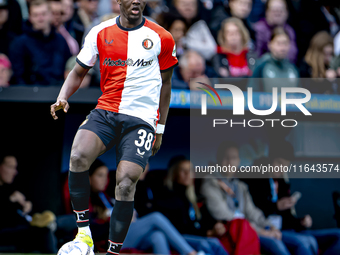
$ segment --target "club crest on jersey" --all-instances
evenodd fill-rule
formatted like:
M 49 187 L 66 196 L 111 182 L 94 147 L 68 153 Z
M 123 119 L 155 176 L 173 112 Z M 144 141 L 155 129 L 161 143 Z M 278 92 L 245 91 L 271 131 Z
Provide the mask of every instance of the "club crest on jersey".
M 151 39 L 147 38 L 148 39 L 144 39 L 142 43 L 142 45 L 146 50 L 150 50 L 153 46 L 153 43 Z

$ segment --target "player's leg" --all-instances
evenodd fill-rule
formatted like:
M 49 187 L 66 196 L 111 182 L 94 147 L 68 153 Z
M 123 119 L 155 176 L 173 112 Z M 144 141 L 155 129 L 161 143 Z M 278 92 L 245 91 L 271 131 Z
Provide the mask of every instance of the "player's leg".
M 79 234 L 84 231 L 92 243 L 90 228 L 89 230 L 89 200 L 90 194 L 89 169 L 94 160 L 112 146 L 115 141 L 116 136 L 107 120 L 107 111 L 96 109 L 90 113 L 80 127 L 74 139 L 72 147 L 70 161 L 69 184 L 70 195 L 73 208 L 76 214 L 77 220 L 77 225 L 79 229 L 78 234 L 76 238 L 87 243 L 85 239 L 81 236 Z
M 118 165 L 116 175 L 116 195 L 115 193 L 116 202 L 110 220 L 109 249 L 107 254 L 119 254 L 121 247 L 129 228 L 133 214 L 134 202 L 134 197 L 136 184 L 148 161 L 148 160 L 152 153 L 152 146 L 154 139 L 154 132 L 153 128 L 138 118 L 125 115 L 117 115 L 116 117 L 120 123 L 123 123 L 122 132 L 123 133 L 116 147 Z
M 119 162 L 116 174 L 116 185 L 115 196 L 116 200 L 115 205 L 112 212 L 110 221 L 109 244 L 108 254 L 118 254 L 122 246 L 126 236 L 132 219 L 134 207 L 134 195 L 137 181 L 143 170 L 141 166 L 133 162 L 123 160 Z
M 106 147 L 99 137 L 92 131 L 84 129 L 79 129 L 74 139 L 71 151 L 70 161 L 69 182 L 69 186 L 70 196 L 74 212 L 75 212 L 78 229 L 78 234 L 76 239 L 85 242 L 92 248 L 93 246 L 92 238 L 89 226 L 89 204 L 90 192 L 89 169 L 94 160 L 105 151 Z

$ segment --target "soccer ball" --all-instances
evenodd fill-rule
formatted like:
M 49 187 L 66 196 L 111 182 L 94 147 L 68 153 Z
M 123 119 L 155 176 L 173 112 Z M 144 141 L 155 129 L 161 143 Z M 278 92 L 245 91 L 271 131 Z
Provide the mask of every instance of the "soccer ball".
M 86 243 L 78 241 L 70 241 L 62 246 L 59 250 L 57 254 L 58 255 L 94 255 L 94 253 L 92 250 Z

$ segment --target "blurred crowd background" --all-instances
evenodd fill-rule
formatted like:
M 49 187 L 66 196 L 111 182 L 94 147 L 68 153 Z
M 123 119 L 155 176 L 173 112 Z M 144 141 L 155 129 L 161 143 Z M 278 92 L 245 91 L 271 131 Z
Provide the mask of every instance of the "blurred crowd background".
M 171 108 L 161 150 L 143 173 L 138 183 L 135 201 L 135 216 L 123 247 L 123 253 L 239 255 L 254 254 L 306 255 L 313 254 L 340 255 L 340 220 L 339 192 L 338 180 L 299 179 L 289 180 L 288 176 L 279 174 L 269 175 L 264 179 L 242 179 L 230 174 L 204 179 L 194 179 L 193 167 L 189 159 L 189 109 Z M 190 79 L 224 78 L 239 80 L 250 78 L 284 78 L 290 81 L 281 86 L 304 87 L 316 94 L 339 94 L 340 60 L 340 1 L 333 0 L 148 0 L 144 12 L 145 17 L 164 27 L 172 34 L 176 44 L 179 64 L 174 70 L 172 85 L 174 89 L 190 90 Z M 67 161 L 73 137 L 78 127 L 94 104 L 71 103 L 71 111 L 55 123 L 49 115 L 49 99 L 27 103 L 18 93 L 15 100 L 0 99 L 0 252 L 28 252 L 55 253 L 62 244 L 73 239 L 76 231 L 75 219 L 72 213 L 67 184 Z M 74 65 L 83 41 L 90 29 L 101 22 L 119 16 L 120 10 L 117 0 L 60 0 L 0 0 L 0 92 L 23 93 L 28 91 L 14 88 L 38 88 L 29 93 L 38 92 L 40 87 L 59 88 Z M 338 114 L 316 113 L 307 121 L 296 113 L 300 125 L 293 129 L 230 129 L 212 151 L 212 162 L 227 166 L 254 165 L 268 164 L 288 166 L 291 162 L 304 163 L 340 163 Z M 115 203 L 114 196 L 115 177 L 114 152 L 110 151 L 92 165 L 90 170 L 91 192 L 91 227 L 97 251 L 106 252 L 110 213 Z M 81 86 L 83 91 L 100 87 L 99 63 L 89 71 Z M 250 79 L 242 89 L 248 86 L 259 92 L 271 92 L 274 85 L 267 79 Z
M 340 76 L 340 35 L 339 2 L 334 0 L 186 0 L 149 0 L 144 11 L 144 16 L 169 30 L 176 42 L 179 65 L 174 71 L 173 80 L 173 88 L 189 89 L 189 78 L 199 78 L 203 79 L 219 77 L 238 78 L 254 77 L 259 78 L 313 78 L 307 82 L 296 82 L 289 85 L 306 87 L 313 93 L 337 94 L 339 89 L 335 79 Z M 70 0 L 51 1 L 37 0 L 0 0 L 0 63 L 1 71 L 0 86 L 25 85 L 62 85 L 63 81 L 74 65 L 76 57 L 85 37 L 91 28 L 108 19 L 114 18 L 120 14 L 120 7 L 116 0 L 79 0 L 74 2 Z M 100 87 L 99 63 L 97 64 L 84 80 L 82 87 Z M 259 91 L 271 91 L 271 87 L 265 84 L 254 88 Z

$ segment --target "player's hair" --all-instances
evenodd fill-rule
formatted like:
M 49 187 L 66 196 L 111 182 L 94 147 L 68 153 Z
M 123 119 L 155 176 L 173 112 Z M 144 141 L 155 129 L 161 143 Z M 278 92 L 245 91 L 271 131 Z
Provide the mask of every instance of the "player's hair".
M 189 160 L 184 156 L 182 155 L 174 157 L 169 161 L 168 168 L 168 173 L 165 179 L 165 186 L 167 186 L 169 190 L 173 190 L 173 183 L 178 181 L 177 180 L 179 175 L 180 165 L 182 163 Z M 194 185 L 191 185 L 186 188 L 186 196 L 189 201 L 190 201 L 194 208 L 197 219 L 201 219 L 201 213 L 197 204 L 197 198 L 195 193 L 195 189 Z
M 312 68 L 312 78 L 325 78 L 326 76 L 326 69 L 324 61 L 324 53 L 323 51 L 324 47 L 328 46 L 329 45 L 333 46 L 333 39 L 329 33 L 325 31 L 321 31 L 314 35 L 314 36 L 310 42 L 310 45 L 306 53 L 305 58 L 306 63 Z
M 218 148 L 217 151 L 216 159 L 218 164 L 221 164 L 223 160 L 224 156 L 225 158 L 225 153 L 228 149 L 233 148 L 237 148 L 235 149 L 239 150 L 239 147 L 237 143 L 233 141 L 225 141 L 221 143 L 220 143 Z
M 238 28 L 240 35 L 241 33 L 243 47 L 246 48 L 249 42 L 250 38 L 249 32 L 242 21 L 239 19 L 235 17 L 224 19 L 221 25 L 221 29 L 219 30 L 217 40 L 220 46 L 224 46 L 226 42 L 225 37 L 225 27 L 229 24 L 234 24 Z

